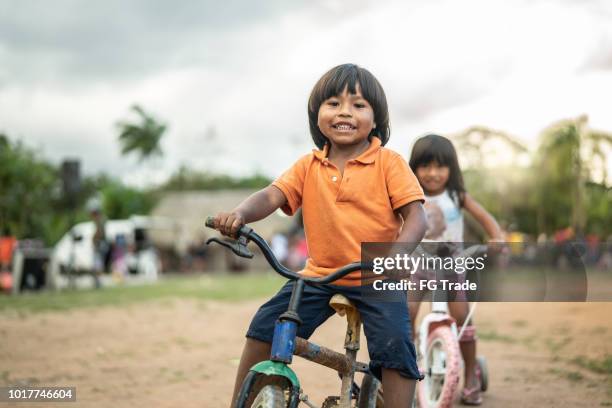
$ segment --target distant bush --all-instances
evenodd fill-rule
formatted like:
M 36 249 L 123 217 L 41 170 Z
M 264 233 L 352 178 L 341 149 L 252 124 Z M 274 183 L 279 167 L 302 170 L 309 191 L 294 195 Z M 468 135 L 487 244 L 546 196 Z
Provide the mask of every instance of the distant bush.
M 251 176 L 245 177 L 234 177 L 226 175 L 190 170 L 183 166 L 174 175 L 172 175 L 168 181 L 159 187 L 159 191 L 176 191 L 199 190 L 243 189 L 249 188 L 252 189 L 263 188 L 270 184 L 271 180 L 267 177 L 257 173 Z

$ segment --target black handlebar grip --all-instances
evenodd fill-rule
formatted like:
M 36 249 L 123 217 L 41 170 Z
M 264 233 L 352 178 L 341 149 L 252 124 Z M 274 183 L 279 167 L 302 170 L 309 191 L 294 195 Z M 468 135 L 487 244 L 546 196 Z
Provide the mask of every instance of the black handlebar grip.
M 214 220 L 215 218 L 210 216 L 206 218 L 205 225 L 207 227 L 215 229 Z

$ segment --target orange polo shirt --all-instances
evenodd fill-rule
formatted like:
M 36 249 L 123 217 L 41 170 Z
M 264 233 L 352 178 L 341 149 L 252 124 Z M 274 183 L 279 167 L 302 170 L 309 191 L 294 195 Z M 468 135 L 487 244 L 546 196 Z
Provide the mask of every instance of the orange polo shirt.
M 368 149 L 358 157 L 347 162 L 343 174 L 327 158 L 328 146 L 304 156 L 272 184 L 281 190 L 287 199 L 287 203 L 281 210 L 292 216 L 301 206 L 309 255 L 303 274 L 307 276 L 318 277 L 329 275 L 344 265 L 361 260 L 361 242 L 392 242 L 396 240 L 402 227 L 402 218 L 395 210 L 413 201 L 424 201 L 424 195 L 418 181 L 406 162 L 399 154 L 381 146 L 380 138 L 373 137 Z M 353 272 L 333 284 L 349 286 L 361 285 L 361 272 Z

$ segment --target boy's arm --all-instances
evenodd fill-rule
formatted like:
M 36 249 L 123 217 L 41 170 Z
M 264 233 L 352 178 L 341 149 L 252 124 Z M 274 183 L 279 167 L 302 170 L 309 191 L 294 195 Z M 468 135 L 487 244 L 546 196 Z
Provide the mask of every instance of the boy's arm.
M 475 200 L 468 194 L 466 192 L 464 200 L 464 207 L 482 226 L 489 237 L 489 241 L 498 242 L 502 242 L 504 238 L 503 233 L 499 225 L 493 216 L 488 212 Z
M 282 206 L 287 202 L 285 195 L 276 186 L 269 186 L 259 191 L 258 191 L 247 198 L 234 209 L 230 212 L 220 212 L 215 217 L 215 228 L 220 231 L 223 235 L 234 236 L 242 225 L 263 219 Z
M 423 238 L 427 228 L 427 221 L 425 212 L 421 201 L 413 201 L 403 206 L 396 210 L 402 217 L 404 222 L 402 229 L 398 237 L 387 253 L 381 254 L 368 254 L 364 257 L 372 259 L 381 256 L 394 258 L 397 254 L 411 254 L 416 248 Z M 396 278 L 404 277 L 401 271 L 387 271 L 387 277 Z
M 401 207 L 397 210 L 401 215 L 404 221 L 403 227 L 400 234 L 395 242 L 401 242 L 406 243 L 410 246 L 407 247 L 408 253 L 411 253 L 421 241 L 423 238 L 427 229 L 427 218 L 421 201 L 414 201 Z

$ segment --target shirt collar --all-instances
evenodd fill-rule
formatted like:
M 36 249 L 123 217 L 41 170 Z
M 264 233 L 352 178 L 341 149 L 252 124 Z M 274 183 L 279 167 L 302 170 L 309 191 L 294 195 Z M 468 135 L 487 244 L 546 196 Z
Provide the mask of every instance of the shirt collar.
M 377 137 L 372 137 L 370 144 L 367 150 L 365 151 L 356 158 L 354 160 L 363 164 L 369 164 L 374 163 L 377 153 L 381 146 L 381 140 Z M 323 150 L 319 150 L 313 149 L 313 153 L 316 158 L 324 162 L 327 158 L 329 149 L 329 144 L 327 143 L 323 146 Z

